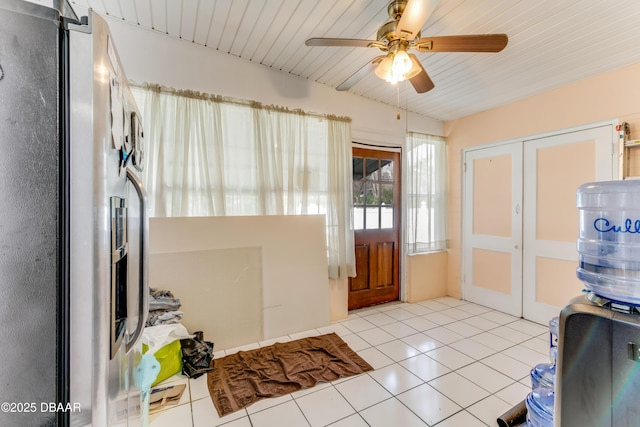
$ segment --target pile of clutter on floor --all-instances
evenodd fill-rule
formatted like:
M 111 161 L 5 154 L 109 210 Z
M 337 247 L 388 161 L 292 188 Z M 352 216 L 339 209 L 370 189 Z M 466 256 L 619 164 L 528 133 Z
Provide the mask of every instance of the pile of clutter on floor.
M 142 337 L 143 353 L 143 359 L 137 369 L 138 385 L 144 394 L 146 389 L 150 412 L 158 411 L 169 405 L 178 403 L 185 389 L 185 384 L 153 387 L 174 375 L 181 373 L 190 378 L 196 378 L 213 369 L 213 343 L 205 340 L 202 331 L 197 331 L 191 334 L 181 323 L 183 316 L 183 312 L 179 310 L 181 306 L 180 300 L 174 296 L 171 291 L 151 288 L 149 294 L 149 313 Z
M 170 324 L 179 323 L 183 317 L 183 312 L 179 311 L 181 304 L 180 300 L 174 297 L 171 291 L 165 290 L 161 290 L 150 288 L 149 291 L 149 312 L 146 324 L 147 327 L 160 325 L 163 324 Z

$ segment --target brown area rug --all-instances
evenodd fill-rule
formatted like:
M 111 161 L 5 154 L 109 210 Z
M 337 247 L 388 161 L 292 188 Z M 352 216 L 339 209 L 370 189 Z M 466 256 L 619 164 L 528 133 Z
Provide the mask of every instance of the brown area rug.
M 335 333 L 305 338 L 289 342 L 279 343 L 253 350 L 240 352 L 215 360 L 214 369 L 208 372 L 208 387 L 213 403 L 221 417 L 241 409 L 263 398 L 281 396 L 305 388 L 310 388 L 320 381 L 328 382 L 343 377 L 353 376 L 373 369 L 366 361 L 359 356 Z

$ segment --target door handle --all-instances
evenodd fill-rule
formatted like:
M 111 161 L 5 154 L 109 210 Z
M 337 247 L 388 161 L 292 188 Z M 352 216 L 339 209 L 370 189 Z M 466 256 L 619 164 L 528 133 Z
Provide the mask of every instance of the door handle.
M 139 199 L 140 207 L 139 244 L 140 248 L 139 265 L 139 280 L 138 284 L 139 292 L 139 301 L 138 308 L 139 312 L 138 321 L 134 332 L 126 345 L 127 354 L 134 346 L 142 334 L 145 326 L 148 310 L 148 280 L 147 263 L 148 251 L 147 234 L 148 226 L 146 210 L 146 194 L 142 184 L 136 175 L 127 168 L 126 171 L 127 178 L 131 183 L 136 191 Z

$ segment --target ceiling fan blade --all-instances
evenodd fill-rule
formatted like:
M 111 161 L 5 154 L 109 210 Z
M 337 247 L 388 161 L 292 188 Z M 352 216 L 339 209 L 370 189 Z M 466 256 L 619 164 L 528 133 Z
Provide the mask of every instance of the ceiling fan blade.
M 508 42 L 508 36 L 505 34 L 486 34 L 482 35 L 468 35 L 446 36 L 422 38 L 416 41 L 415 48 L 420 52 L 499 52 L 505 48 Z
M 407 4 L 402 14 L 395 32 L 396 37 L 407 40 L 414 40 L 428 19 L 436 8 L 440 2 L 440 0 L 408 0 Z
M 377 43 L 377 41 L 373 40 L 354 39 L 342 38 L 311 38 L 305 41 L 305 45 L 310 46 L 316 46 L 339 47 L 369 47 L 373 43 Z
M 364 77 L 371 72 L 373 72 L 380 62 L 385 56 L 377 56 L 372 60 L 359 69 L 339 85 L 335 88 L 339 91 L 344 91 L 349 89 Z
M 434 88 L 435 85 L 416 56 L 410 53 L 411 60 L 420 67 L 420 72 L 415 76 L 409 79 L 409 80 L 417 93 L 424 93 Z

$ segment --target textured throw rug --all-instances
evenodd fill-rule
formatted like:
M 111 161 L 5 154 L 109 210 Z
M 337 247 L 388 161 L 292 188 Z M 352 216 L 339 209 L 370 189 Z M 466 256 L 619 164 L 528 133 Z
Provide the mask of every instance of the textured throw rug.
M 353 376 L 373 369 L 366 361 L 359 356 L 335 333 L 331 333 L 268 346 L 248 351 L 243 351 L 215 360 L 214 369 L 208 373 L 208 386 L 211 397 L 219 415 L 223 416 L 241 409 L 263 398 L 281 396 L 305 388 L 310 388 L 320 381 L 327 382 L 343 377 Z

